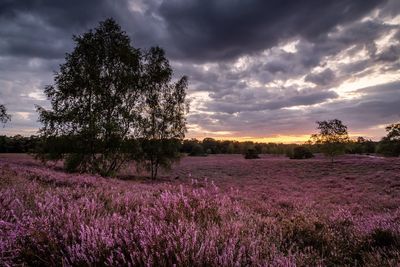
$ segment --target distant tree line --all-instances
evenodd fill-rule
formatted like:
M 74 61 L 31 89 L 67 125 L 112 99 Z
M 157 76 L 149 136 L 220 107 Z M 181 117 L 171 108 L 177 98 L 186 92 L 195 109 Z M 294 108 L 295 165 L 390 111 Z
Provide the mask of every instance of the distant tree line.
M 10 136 L 1 135 L 0 138 L 0 153 L 34 153 L 37 149 L 39 141 L 39 137 L 33 135 L 29 137 L 25 137 L 20 135 Z
M 274 143 L 267 143 L 247 141 L 242 142 L 231 140 L 218 140 L 211 138 L 206 138 L 202 140 L 190 139 L 178 140 L 179 146 L 179 152 L 184 153 L 190 156 L 205 156 L 209 154 L 244 154 L 250 149 L 254 149 L 256 153 L 261 154 L 283 155 L 296 147 L 301 147 L 306 146 L 314 153 L 321 153 L 321 149 L 320 145 L 309 145 Z M 19 135 L 11 136 L 2 135 L 0 138 L 0 153 L 25 153 L 38 151 L 46 145 L 44 141 L 40 136 L 34 135 L 27 137 Z M 381 142 L 375 142 L 361 137 L 356 140 L 351 140 L 347 143 L 345 153 L 350 154 L 358 154 L 375 153 Z M 55 151 L 60 151 L 71 152 L 76 151 L 74 147 L 77 142 L 71 137 L 64 137 L 60 136 L 47 143 L 47 145 L 51 144 Z M 132 144 L 125 144 L 125 147 L 132 146 L 133 139 L 129 141 Z M 45 150 L 50 151 L 52 147 L 44 147 Z
M 275 154 L 277 155 L 286 153 L 287 149 L 291 148 L 296 145 L 291 144 L 275 143 L 263 143 L 259 142 L 247 141 L 221 140 L 217 140 L 213 138 L 204 138 L 203 140 L 189 139 L 183 140 L 181 150 L 182 153 L 185 153 L 191 156 L 202 156 L 210 154 L 245 154 L 249 149 L 253 149 L 256 153 L 261 154 Z
M 193 139 L 175 140 L 171 140 L 178 148 L 178 152 L 186 154 L 190 156 L 206 156 L 210 154 L 241 154 L 245 155 L 249 150 L 253 150 L 256 154 L 265 154 L 293 156 L 293 152 L 297 149 L 297 153 L 302 154 L 306 154 L 309 152 L 300 152 L 305 148 L 312 153 L 323 153 L 324 149 L 322 143 L 316 143 L 308 142 L 301 144 L 265 143 L 261 142 L 225 140 L 218 140 L 211 138 L 204 138 L 203 140 Z M 79 142 L 72 137 L 62 136 L 55 137 L 51 140 L 46 140 L 39 136 L 33 135 L 29 137 L 25 137 L 20 135 L 10 136 L 1 135 L 0 138 L 0 153 L 37 153 L 43 150 L 55 157 L 59 157 L 58 153 L 73 153 L 77 151 Z M 372 154 L 376 153 L 388 156 L 400 156 L 400 123 L 386 126 L 387 135 L 377 142 L 363 137 L 358 137 L 355 139 L 348 139 L 344 144 L 343 148 L 345 154 Z M 122 147 L 126 150 L 138 149 L 137 147 L 143 140 L 128 139 Z M 102 146 L 98 144 L 95 146 Z
M 255 151 L 258 154 L 286 155 L 290 156 L 294 149 L 300 147 L 306 148 L 313 153 L 323 153 L 323 144 L 314 144 L 307 142 L 303 144 L 266 143 L 261 142 L 224 140 L 218 140 L 211 138 L 206 138 L 202 140 L 192 139 L 183 140 L 180 151 L 189 155 L 190 156 L 205 156 L 209 154 L 246 154 L 250 149 Z M 344 153 L 349 154 L 370 154 L 378 152 L 378 149 L 381 143 L 363 137 L 359 137 L 355 140 L 348 140 L 344 146 Z
M 188 154 L 190 156 L 205 156 L 209 154 L 242 154 L 249 159 L 256 159 L 258 154 L 266 154 L 285 155 L 294 159 L 302 159 L 311 158 L 316 153 L 323 153 L 333 161 L 334 157 L 341 154 L 370 154 L 377 153 L 386 156 L 392 156 L 396 157 L 400 156 L 400 123 L 392 124 L 386 127 L 387 135 L 378 142 L 362 137 L 358 137 L 355 139 L 350 139 L 347 132 L 347 126 L 337 119 L 326 121 L 317 121 L 319 133 L 311 135 L 311 139 L 303 144 L 264 143 L 248 141 L 243 142 L 224 140 L 216 140 L 212 138 L 206 138 L 201 141 L 196 139 L 184 140 L 182 143 L 181 152 Z
M 258 154 L 263 154 L 284 155 L 289 150 L 300 145 L 294 144 L 272 143 L 264 143 L 248 141 L 242 142 L 231 140 L 222 141 L 211 138 L 206 138 L 202 140 L 192 139 L 172 140 L 178 147 L 178 152 L 186 154 L 190 156 L 206 156 L 210 154 L 245 154 L 249 149 L 253 149 Z M 1 135 L 0 138 L 0 153 L 46 153 L 48 157 L 52 158 L 62 157 L 58 154 L 63 154 L 76 153 L 79 149 L 79 144 L 78 140 L 79 136 L 74 137 L 70 136 L 59 136 L 46 139 L 42 137 L 35 135 L 27 137 L 19 135 L 10 136 Z M 127 139 L 122 146 L 124 150 L 140 149 L 134 146 L 136 146 L 145 141 L 138 139 Z M 96 140 L 95 147 L 101 147 L 100 140 Z M 318 150 L 313 148 L 313 153 L 318 153 Z

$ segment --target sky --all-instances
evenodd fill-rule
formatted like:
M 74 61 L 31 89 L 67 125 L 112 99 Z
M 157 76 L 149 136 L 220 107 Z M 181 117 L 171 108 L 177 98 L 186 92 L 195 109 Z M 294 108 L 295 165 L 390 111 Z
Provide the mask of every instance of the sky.
M 188 97 L 191 103 L 186 138 L 206 138 L 245 140 L 288 143 L 306 141 L 316 130 L 316 121 L 338 118 L 347 125 L 351 136 L 363 136 L 378 140 L 385 134 L 385 125 L 400 121 L 400 0 L 268 0 L 117 0 L 68 0 L 0 0 L 0 104 L 5 104 L 13 120 L 0 130 L 0 134 L 12 135 L 17 134 L 27 135 L 36 134 L 40 126 L 34 105 L 50 107 L 43 93 L 44 86 L 53 83 L 54 73 L 64 61 L 65 53 L 73 51 L 72 34 L 79 35 L 97 26 L 98 22 L 110 17 L 114 18 L 130 37 L 134 47 L 145 49 L 158 45 L 165 49 L 176 78 L 186 74 L 189 78 Z

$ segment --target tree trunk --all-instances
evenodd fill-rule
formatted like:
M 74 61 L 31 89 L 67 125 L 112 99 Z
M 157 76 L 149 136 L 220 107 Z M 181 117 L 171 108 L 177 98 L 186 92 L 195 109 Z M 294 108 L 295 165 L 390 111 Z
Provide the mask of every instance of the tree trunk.
M 155 169 L 154 179 L 156 179 L 158 171 L 158 162 L 156 162 L 154 167 Z
M 155 180 L 156 176 L 155 167 L 155 163 L 153 159 L 150 160 L 151 177 L 152 180 Z

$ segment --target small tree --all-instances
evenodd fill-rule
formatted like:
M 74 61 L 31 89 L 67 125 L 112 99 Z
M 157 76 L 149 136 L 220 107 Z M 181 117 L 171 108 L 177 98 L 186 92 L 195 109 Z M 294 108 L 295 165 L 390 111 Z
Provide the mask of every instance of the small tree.
M 60 70 L 55 75 L 55 84 L 46 87 L 44 91 L 51 104 L 51 110 L 46 110 L 41 107 L 37 107 L 41 121 L 44 125 L 40 131 L 45 140 L 51 140 L 61 136 L 73 137 L 74 143 L 70 143 L 74 150 L 67 154 L 69 161 L 74 163 L 69 165 L 80 171 L 87 171 L 104 175 L 109 175 L 115 172 L 126 162 L 131 159 L 132 153 L 126 150 L 126 141 L 137 136 L 138 115 L 140 111 L 141 82 L 140 51 L 132 47 L 128 36 L 113 19 L 107 19 L 99 24 L 97 28 L 81 35 L 72 37 L 76 45 L 72 53 L 66 55 L 66 62 L 60 66 Z M 64 157 L 65 153 L 59 153 L 59 157 Z
M 392 124 L 386 127 L 387 135 L 388 136 L 384 137 L 386 139 L 392 141 L 400 141 L 400 123 L 394 123 L 396 124 Z
M 186 99 L 187 77 L 185 76 L 173 83 L 172 78 L 173 72 L 165 55 L 164 50 L 158 47 L 153 47 L 145 54 L 144 71 L 143 82 L 144 80 L 144 98 L 140 122 L 143 140 L 143 158 L 142 162 L 150 172 L 153 180 L 157 177 L 159 167 L 169 168 L 174 161 L 179 159 L 180 154 L 179 149 L 180 142 L 184 137 L 186 130 L 186 116 L 189 107 Z
M 378 152 L 386 156 L 392 156 L 396 157 L 400 156 L 400 123 L 397 123 L 386 126 L 387 136 L 383 137 L 379 145 Z
M 342 121 L 336 119 L 326 121 L 317 121 L 319 133 L 311 135 L 311 141 L 315 144 L 321 145 L 321 149 L 323 153 L 331 158 L 332 164 L 335 156 L 339 155 L 344 154 L 346 144 L 349 140 L 347 129 L 347 126 L 343 125 Z
M 7 110 L 5 106 L 4 105 L 0 105 L 0 122 L 4 124 L 11 120 L 11 116 L 7 113 Z

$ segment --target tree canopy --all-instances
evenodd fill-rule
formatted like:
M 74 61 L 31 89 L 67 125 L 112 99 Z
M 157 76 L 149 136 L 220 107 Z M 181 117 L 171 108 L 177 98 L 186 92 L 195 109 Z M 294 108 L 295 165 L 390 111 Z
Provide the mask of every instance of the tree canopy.
M 390 125 L 389 125 L 385 128 L 387 132 L 387 136 L 383 138 L 392 141 L 400 141 L 400 123 L 395 123 Z
M 400 156 L 400 123 L 393 123 L 395 124 L 388 125 L 386 128 L 387 136 L 383 137 L 379 145 L 378 152 L 386 156 L 392 156 L 396 157 Z
M 159 165 L 168 169 L 174 160 L 179 159 L 179 140 L 183 139 L 186 131 L 186 120 L 185 116 L 189 108 L 185 100 L 186 96 L 187 79 L 185 76 L 173 83 L 171 81 L 173 72 L 163 50 L 158 47 L 152 47 L 144 56 L 145 62 L 143 72 L 145 84 L 144 99 L 140 125 L 143 136 L 142 140 L 143 160 L 145 167 L 150 171 L 152 179 L 157 176 L 157 172 Z
M 156 133 L 166 132 L 161 138 L 183 138 L 185 130 L 185 119 L 186 109 L 182 109 L 177 103 L 185 103 L 185 90 L 187 86 L 187 81 L 185 77 L 175 83 L 171 83 L 172 71 L 164 52 L 161 48 L 152 48 L 147 52 L 143 52 L 131 46 L 130 40 L 127 35 L 113 19 L 108 19 L 100 23 L 98 27 L 81 35 L 72 37 L 76 45 L 72 52 L 66 55 L 65 63 L 60 66 L 60 70 L 55 74 L 54 85 L 47 86 L 44 91 L 51 104 L 51 109 L 47 110 L 41 107 L 37 107 L 43 126 L 40 133 L 49 141 L 61 136 L 66 137 L 70 144 L 68 153 L 59 153 L 60 157 L 67 157 L 67 161 L 72 163 L 73 169 L 108 175 L 115 173 L 122 165 L 130 160 L 139 158 L 141 150 L 138 140 L 142 138 L 152 138 L 151 132 Z M 152 128 L 148 118 L 155 118 L 151 122 L 156 125 Z
M 345 153 L 345 146 L 349 139 L 348 135 L 347 128 L 341 121 L 337 119 L 326 121 L 317 121 L 319 133 L 311 135 L 311 142 L 321 146 L 321 150 L 325 155 L 330 157 L 332 162 L 333 162 L 335 156 Z

